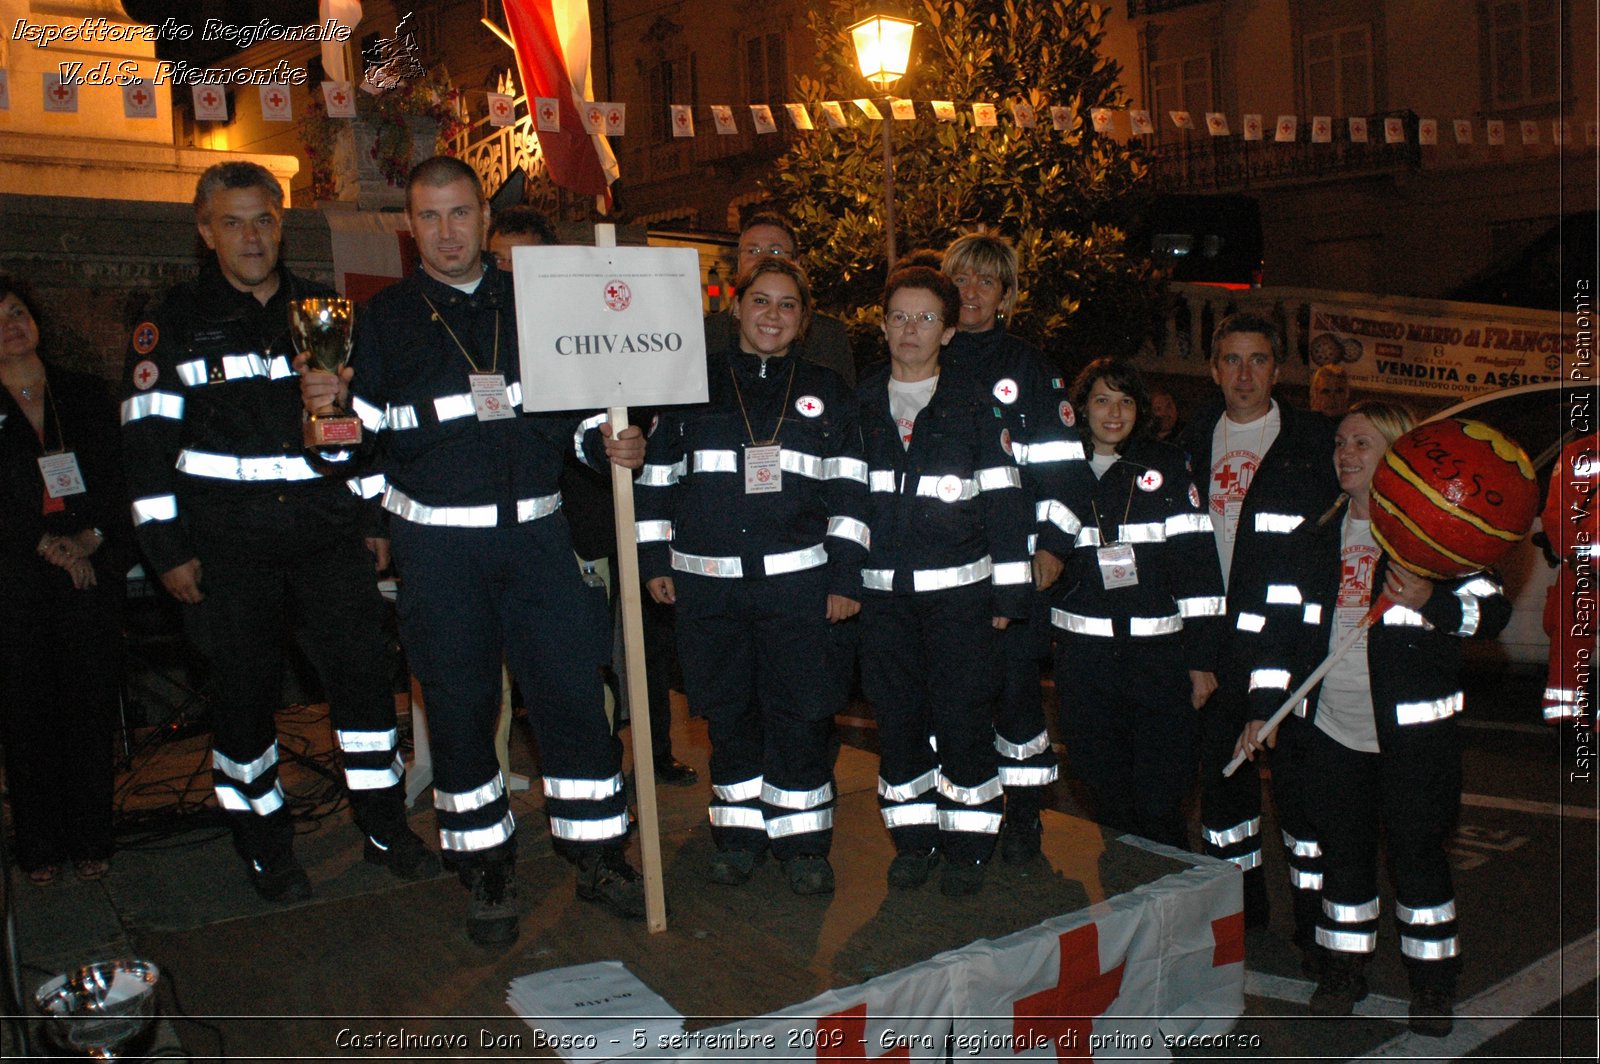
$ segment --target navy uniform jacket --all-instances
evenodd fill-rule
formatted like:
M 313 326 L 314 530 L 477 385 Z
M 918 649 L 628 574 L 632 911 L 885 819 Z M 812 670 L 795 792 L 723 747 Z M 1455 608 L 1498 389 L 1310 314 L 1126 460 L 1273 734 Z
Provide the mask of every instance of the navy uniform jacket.
M 943 374 L 929 403 L 917 416 L 909 449 L 902 445 L 900 430 L 890 410 L 888 386 L 891 371 L 886 365 L 873 372 L 859 390 L 865 458 L 868 466 L 867 519 L 872 544 L 866 563 L 867 592 L 912 593 L 916 571 L 952 569 L 991 559 L 996 616 L 1027 617 L 1032 581 L 1027 540 L 1034 520 L 1034 506 L 1022 490 L 1019 472 L 1011 453 L 1009 432 L 988 390 L 980 388 L 975 378 Z
M 1181 635 L 1186 666 L 1192 670 L 1207 670 L 1212 630 L 1225 623 L 1222 579 L 1210 521 L 1181 449 L 1153 439 L 1129 440 L 1117 462 L 1097 481 L 1089 510 L 1053 595 L 1052 624 L 1069 632 L 1115 637 Z M 1117 543 L 1132 547 L 1138 584 L 1107 589 L 1098 560 L 1098 549 Z
M 859 599 L 868 536 L 862 519 L 866 482 L 855 398 L 836 373 L 790 355 L 766 359 L 736 350 L 708 354 L 708 403 L 664 410 L 649 437 L 645 465 L 636 481 L 641 571 L 645 580 L 696 570 L 684 557 L 735 559 L 745 579 L 773 575 L 767 557 L 826 546 L 829 593 Z M 745 452 L 753 433 L 762 442 L 776 435 L 781 451 L 781 492 L 753 494 L 745 492 Z
M 303 280 L 280 267 L 280 288 L 266 304 L 230 285 L 213 258 L 194 282 L 174 289 L 134 331 L 123 374 L 123 448 L 137 541 L 158 575 L 196 558 L 194 543 L 197 532 L 212 548 L 250 557 L 267 542 L 278 542 L 299 527 L 349 526 L 353 533 L 362 529 L 367 511 L 343 479 L 324 477 L 306 461 L 302 438 L 303 409 L 288 325 L 288 304 L 295 299 L 334 296 L 332 289 Z
M 813 314 L 805 335 L 795 341 L 790 353 L 837 372 L 850 388 L 856 385 L 856 366 L 847 330 L 842 321 L 827 314 Z M 720 351 L 736 348 L 739 334 L 738 324 L 729 309 L 706 316 L 704 320 L 707 351 Z

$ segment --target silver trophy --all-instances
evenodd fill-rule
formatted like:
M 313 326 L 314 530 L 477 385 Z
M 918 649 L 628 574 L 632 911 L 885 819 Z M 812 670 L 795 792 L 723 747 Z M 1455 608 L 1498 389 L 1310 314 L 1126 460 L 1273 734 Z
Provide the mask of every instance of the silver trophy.
M 102 1060 L 131 1060 L 147 1049 L 156 1011 L 156 990 L 160 971 L 155 963 L 134 959 L 117 959 L 91 963 L 45 982 L 34 992 L 35 1009 L 46 1018 L 46 1034 L 54 1047 L 67 1053 Z

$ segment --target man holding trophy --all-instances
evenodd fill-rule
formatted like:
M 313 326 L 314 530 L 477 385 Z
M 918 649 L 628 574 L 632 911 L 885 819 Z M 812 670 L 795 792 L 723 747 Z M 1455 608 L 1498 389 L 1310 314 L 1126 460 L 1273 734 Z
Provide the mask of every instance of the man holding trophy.
M 195 199 L 197 229 L 211 252 L 196 281 L 176 288 L 134 330 L 125 367 L 121 418 L 135 531 L 148 564 L 183 607 L 187 635 L 210 660 L 219 696 L 213 716 L 213 782 L 254 889 L 271 902 L 309 898 L 310 881 L 292 852 L 293 828 L 278 779 L 275 713 L 280 709 L 284 644 L 297 628 L 325 688 L 355 818 L 366 836 L 365 857 L 407 880 L 437 873 L 439 859 L 405 824 L 403 775 L 384 632 L 384 610 L 374 573 L 387 565 L 388 543 L 377 536 L 376 509 L 357 495 L 360 484 L 321 472 L 338 467 L 307 462 L 299 384 L 292 368 L 291 330 L 320 348 L 349 345 L 350 306 L 329 289 L 295 276 L 279 264 L 283 189 L 267 170 L 251 162 L 213 165 L 199 179 Z M 353 424 L 323 424 L 318 441 L 347 439 Z

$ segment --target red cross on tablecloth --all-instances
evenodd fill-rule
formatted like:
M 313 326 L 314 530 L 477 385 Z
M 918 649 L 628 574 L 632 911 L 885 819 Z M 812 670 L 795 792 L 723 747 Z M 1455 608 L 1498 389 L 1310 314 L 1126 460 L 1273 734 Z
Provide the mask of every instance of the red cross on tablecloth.
M 1059 972 L 1057 985 L 1023 998 L 1013 1004 L 1013 1035 L 1018 1041 L 1033 1044 L 1040 1038 L 1047 1038 L 1055 1045 L 1055 1060 L 1090 1057 L 1089 1039 L 1094 1017 L 1103 1014 L 1116 999 L 1122 982 L 1125 964 L 1119 964 L 1108 972 L 1100 973 L 1098 926 L 1092 923 L 1061 935 L 1059 939 Z
M 866 1022 L 868 1013 L 866 1004 L 862 1003 L 844 1011 L 820 1018 L 816 1021 L 817 1039 L 816 1061 L 841 1060 L 857 1061 L 872 1060 L 909 1060 L 909 1045 L 901 1043 L 879 1057 L 869 1057 L 868 1052 Z

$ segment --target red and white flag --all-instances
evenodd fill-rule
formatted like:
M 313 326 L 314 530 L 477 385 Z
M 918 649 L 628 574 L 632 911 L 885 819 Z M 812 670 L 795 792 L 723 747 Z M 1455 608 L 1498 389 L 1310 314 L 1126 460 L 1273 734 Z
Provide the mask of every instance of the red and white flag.
M 1262 141 L 1264 128 L 1262 114 L 1244 114 L 1243 119 L 1243 140 L 1248 141 Z
M 493 127 L 503 127 L 513 124 L 515 120 L 514 98 L 510 94 L 490 92 L 487 99 L 487 110 L 489 123 Z
M 535 125 L 537 130 L 541 132 L 559 132 L 561 128 L 560 117 L 560 110 L 557 100 L 552 97 L 536 97 L 535 102 Z
M 1539 126 L 1538 122 L 1533 120 L 1522 120 L 1520 124 L 1521 141 L 1524 146 L 1537 145 L 1540 141 Z
M 134 79 L 121 86 L 125 118 L 155 118 L 157 114 L 156 96 L 149 82 L 143 79 Z
M 1418 144 L 1423 145 L 1438 145 L 1438 123 L 1436 118 L 1421 118 L 1418 124 Z
M 324 81 L 321 86 L 326 106 L 327 115 L 331 118 L 356 118 L 356 100 L 352 84 L 347 81 Z
M 1229 124 L 1226 115 L 1220 112 L 1206 112 L 1205 119 L 1207 130 L 1213 136 L 1227 136 L 1230 132 Z
M 1009 106 L 1014 123 L 1021 128 L 1034 128 L 1037 122 L 1035 110 L 1032 105 L 1025 102 L 1012 101 Z
M 670 106 L 673 136 L 679 138 L 694 136 L 694 125 L 691 105 L 674 104 Z
M 1112 111 L 1108 108 L 1098 107 L 1091 109 L 1091 118 L 1094 131 L 1099 134 L 1107 134 L 1113 131 L 1114 118 Z
M 1473 130 L 1472 121 L 1465 119 L 1454 119 L 1453 124 L 1455 139 L 1457 144 L 1473 144 Z
M 753 127 L 758 134 L 770 134 L 777 132 L 777 127 L 769 105 L 763 104 L 749 105 Z
M 503 0 L 506 19 L 515 47 L 521 81 L 529 96 L 555 99 L 561 121 L 559 131 L 536 130 L 551 178 L 560 187 L 602 199 L 607 209 L 610 203 L 609 185 L 620 175 L 616 159 L 603 133 L 585 133 L 580 114 L 592 92 L 590 69 L 591 38 L 588 0 Z
M 293 122 L 293 113 L 291 95 L 288 85 L 283 83 L 266 83 L 258 86 L 259 104 L 263 120 L 270 122 Z
M 1133 124 L 1133 132 L 1141 134 L 1156 132 L 1148 111 L 1134 110 L 1129 113 Z M 1175 127 L 1182 130 L 1191 131 L 1196 128 L 1190 111 L 1169 111 L 1169 117 Z
M 796 129 L 809 131 L 815 128 L 811 117 L 804 104 L 800 103 L 785 103 L 784 107 Z
M 193 85 L 192 90 L 195 116 L 196 120 L 227 122 L 229 118 L 226 93 L 221 89 L 210 85 Z
M 956 118 L 956 111 L 952 101 L 933 100 L 931 103 L 936 119 L 943 122 L 954 122 Z
M 603 103 L 587 102 L 581 106 L 579 110 L 581 122 L 586 133 L 591 134 L 600 134 L 604 132 L 605 115 Z
M 873 101 L 866 98 L 857 98 L 852 101 L 861 112 L 870 120 L 882 120 L 882 115 Z
M 991 103 L 972 103 L 975 128 L 992 128 L 997 126 L 996 107 Z
M 46 72 L 42 74 L 43 88 L 43 110 L 47 112 L 64 113 L 76 113 L 78 109 L 78 84 L 74 81 L 64 81 L 58 72 Z
M 5 68 L 0 66 L 0 111 L 9 111 L 10 107 L 9 94 L 9 71 Z
M 1504 120 L 1496 119 L 1486 120 L 1486 143 L 1491 146 L 1505 146 L 1505 125 Z
M 1298 117 L 1293 115 L 1280 115 L 1277 119 L 1275 130 L 1275 142 L 1293 142 L 1297 140 L 1298 126 Z
M 1331 116 L 1313 116 L 1311 123 L 1311 143 L 1331 143 Z
M 891 114 L 895 120 L 904 121 L 915 120 L 915 102 L 909 99 L 892 98 L 890 102 Z
M 1385 143 L 1391 144 L 1406 143 L 1404 123 L 1400 117 L 1386 117 L 1383 122 Z
M 1057 105 L 1049 108 L 1051 118 L 1052 130 L 1059 132 L 1071 131 L 1072 126 L 1072 113 L 1070 108 Z
M 612 102 L 605 104 L 605 114 L 604 131 L 607 136 L 625 136 L 626 104 L 622 102 Z
M 1366 118 L 1361 116 L 1353 116 L 1348 119 L 1349 136 L 1352 143 L 1368 143 L 1368 122 Z
M 847 123 L 841 104 L 837 101 L 823 101 L 820 106 L 830 127 L 836 129 L 845 127 Z
M 733 114 L 732 107 L 728 105 L 711 105 L 710 107 L 716 131 L 720 135 L 737 135 L 738 129 Z

